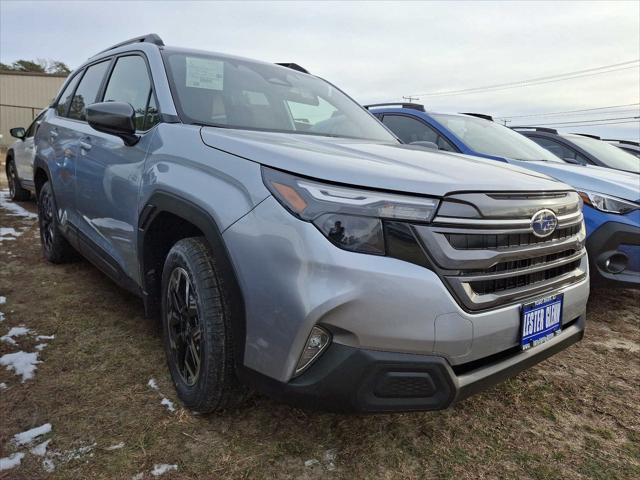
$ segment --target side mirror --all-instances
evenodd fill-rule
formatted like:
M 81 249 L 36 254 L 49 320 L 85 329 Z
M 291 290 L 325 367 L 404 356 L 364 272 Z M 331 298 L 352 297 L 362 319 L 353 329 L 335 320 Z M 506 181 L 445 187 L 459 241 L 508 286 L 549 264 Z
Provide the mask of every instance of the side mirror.
M 24 140 L 26 133 L 25 129 L 21 127 L 10 128 L 10 135 L 15 138 L 22 140 Z
M 135 123 L 135 110 L 130 104 L 122 102 L 101 102 L 89 105 L 86 109 L 86 116 L 88 124 L 96 130 L 105 133 L 114 135 L 122 139 L 127 146 L 135 145 L 140 138 L 135 134 L 136 130 Z
M 436 143 L 428 141 L 415 141 L 410 143 L 410 145 L 415 145 L 420 146 L 431 149 L 438 150 L 439 150 L 439 148 Z

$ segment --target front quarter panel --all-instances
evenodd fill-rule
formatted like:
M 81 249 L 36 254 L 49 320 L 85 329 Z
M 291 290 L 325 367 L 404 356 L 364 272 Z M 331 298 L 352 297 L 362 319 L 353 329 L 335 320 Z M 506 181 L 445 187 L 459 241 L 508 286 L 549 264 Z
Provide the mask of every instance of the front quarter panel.
M 160 124 L 149 149 L 142 179 L 139 207 L 139 215 L 154 193 L 159 192 L 171 194 L 186 200 L 207 212 L 214 220 L 219 231 L 222 232 L 270 195 L 262 182 L 259 164 L 210 147 L 203 143 L 200 136 L 200 127 L 180 124 Z

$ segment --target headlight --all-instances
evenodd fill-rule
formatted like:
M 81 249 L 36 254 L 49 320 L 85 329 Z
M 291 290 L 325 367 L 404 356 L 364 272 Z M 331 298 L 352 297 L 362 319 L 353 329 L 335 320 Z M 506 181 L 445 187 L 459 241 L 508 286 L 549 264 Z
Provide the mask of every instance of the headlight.
M 313 223 L 328 239 L 341 248 L 348 250 L 379 255 L 385 255 L 385 246 L 382 219 L 422 223 L 431 222 L 440 201 L 433 198 L 396 194 L 327 184 L 302 178 L 263 166 L 262 171 L 264 183 L 278 201 L 294 215 L 303 220 Z
M 600 193 L 587 191 L 580 191 L 579 194 L 585 204 L 604 212 L 611 213 L 624 214 L 640 208 L 640 205 L 636 203 Z

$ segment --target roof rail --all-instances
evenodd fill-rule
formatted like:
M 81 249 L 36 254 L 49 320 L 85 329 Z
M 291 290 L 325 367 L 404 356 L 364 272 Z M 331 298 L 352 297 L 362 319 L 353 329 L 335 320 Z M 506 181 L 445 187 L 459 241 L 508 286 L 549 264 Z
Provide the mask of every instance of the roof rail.
M 99 54 L 121 47 L 129 44 L 146 42 L 144 43 L 151 43 L 160 46 L 164 46 L 164 42 L 162 40 L 157 34 L 153 33 L 133 38 L 119 43 L 99 52 Z
M 611 139 L 601 139 L 604 141 L 611 142 L 615 142 L 623 144 L 638 146 L 640 146 L 640 142 L 633 141 L 629 140 Z
M 402 108 L 412 109 L 424 112 L 426 110 L 422 104 L 402 102 L 391 102 L 389 103 L 383 103 L 364 105 L 364 108 L 368 109 L 373 108 L 379 107 L 398 106 Z
M 576 135 L 583 136 L 599 140 L 601 140 L 601 137 L 597 136 L 597 135 L 581 133 L 575 133 L 575 132 L 572 134 Z
M 462 112 L 460 114 L 472 116 L 487 120 L 492 121 L 493 121 L 493 117 L 490 115 L 478 113 Z
M 308 71 L 303 67 L 295 63 L 290 63 L 284 62 L 286 63 L 276 63 L 277 65 L 292 69 L 303 73 L 309 74 L 309 71 Z
M 549 133 L 558 134 L 558 131 L 555 129 L 542 127 L 528 126 L 512 126 L 511 129 L 516 130 L 532 130 L 536 131 Z

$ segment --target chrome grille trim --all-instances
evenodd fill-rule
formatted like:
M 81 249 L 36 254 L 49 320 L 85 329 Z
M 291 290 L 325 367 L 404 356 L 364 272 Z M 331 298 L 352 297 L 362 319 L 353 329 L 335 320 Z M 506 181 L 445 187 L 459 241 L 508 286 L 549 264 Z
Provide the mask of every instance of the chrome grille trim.
M 543 202 L 534 192 L 530 194 L 512 195 L 469 193 L 453 195 L 444 199 L 442 205 L 447 205 L 446 213 L 441 210 L 430 225 L 414 225 L 413 230 L 431 261 L 432 266 L 464 308 L 473 312 L 529 300 L 534 297 L 583 280 L 588 276 L 588 263 L 585 247 L 586 234 L 580 200 L 575 192 L 562 192 L 544 197 Z M 558 224 L 554 233 L 545 238 L 532 239 L 531 217 L 542 208 L 548 208 L 558 215 Z

